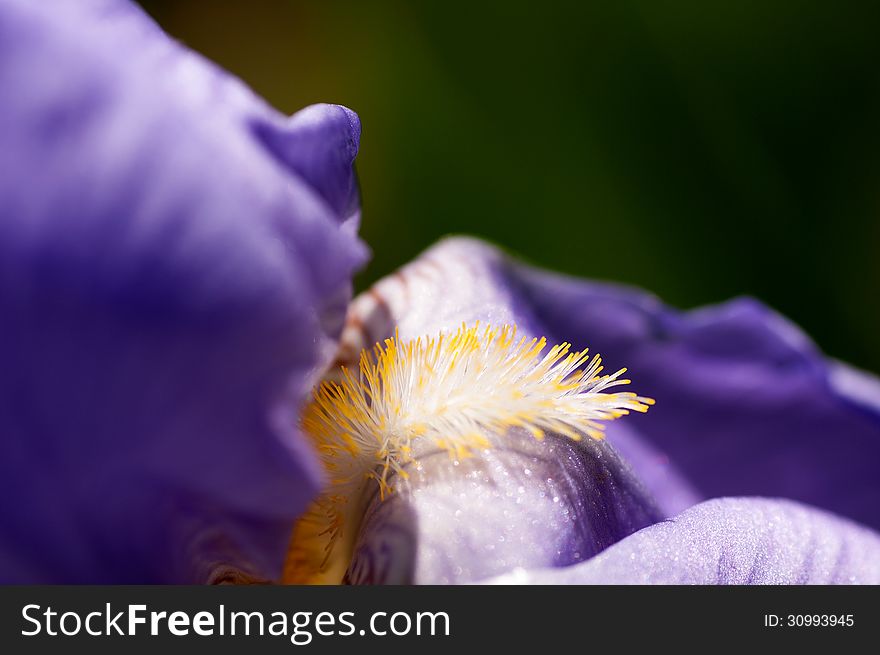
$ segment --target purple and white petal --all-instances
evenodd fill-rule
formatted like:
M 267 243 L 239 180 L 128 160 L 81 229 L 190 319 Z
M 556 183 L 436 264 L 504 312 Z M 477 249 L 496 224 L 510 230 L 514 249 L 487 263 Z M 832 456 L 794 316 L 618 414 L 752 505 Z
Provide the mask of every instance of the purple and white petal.
M 458 237 L 442 240 L 396 274 L 385 279 L 353 302 L 349 324 L 342 337 L 342 358 L 388 335 L 397 324 L 403 337 L 411 337 L 451 329 L 464 322 L 516 323 L 526 333 L 544 335 L 552 342 L 568 341 L 602 354 L 609 367 L 628 366 L 637 391 L 657 399 L 657 404 L 645 417 L 609 424 L 609 441 L 623 453 L 668 517 L 696 501 L 710 497 L 749 494 L 785 497 L 822 507 L 875 527 L 880 526 L 880 384 L 877 379 L 827 359 L 795 325 L 753 299 L 737 299 L 721 305 L 685 312 L 670 308 L 646 292 L 618 285 L 577 279 L 533 268 L 476 239 Z

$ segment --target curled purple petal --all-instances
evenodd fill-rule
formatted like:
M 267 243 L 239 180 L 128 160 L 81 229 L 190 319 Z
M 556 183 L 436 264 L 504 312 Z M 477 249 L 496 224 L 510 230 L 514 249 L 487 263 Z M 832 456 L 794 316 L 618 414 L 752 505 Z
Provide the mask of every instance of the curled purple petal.
M 644 529 L 617 543 L 587 562 L 572 567 L 540 570 L 517 570 L 492 580 L 496 584 L 871 584 L 880 584 L 880 534 L 822 511 L 789 501 L 754 498 L 726 498 L 706 501 L 674 518 Z
M 235 563 L 256 576 L 278 576 L 291 523 L 320 484 L 322 475 L 310 448 L 295 428 L 297 407 L 334 353 L 350 293 L 351 274 L 364 262 L 365 251 L 348 219 L 357 213 L 352 163 L 360 131 L 355 115 L 341 108 L 321 106 L 289 119 L 273 111 L 236 80 L 168 39 L 136 5 L 118 0 L 72 2 L 11 0 L 0 7 L 0 312 L 0 427 L 4 450 L 0 462 L 0 579 L 4 582 L 122 582 L 201 581 L 215 563 Z M 266 134 L 277 134 L 284 144 L 269 145 Z

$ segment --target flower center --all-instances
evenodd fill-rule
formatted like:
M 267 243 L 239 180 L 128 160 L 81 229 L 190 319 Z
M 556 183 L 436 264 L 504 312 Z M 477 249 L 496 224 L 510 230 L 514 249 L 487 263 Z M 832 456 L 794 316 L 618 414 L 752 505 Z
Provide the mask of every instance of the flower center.
M 549 432 L 580 440 L 583 435 L 602 440 L 604 423 L 633 411 L 645 412 L 655 401 L 629 392 L 608 393 L 608 388 L 628 384 L 624 369 L 602 376 L 601 356 L 588 357 L 587 350 L 572 352 L 569 342 L 554 346 L 545 353 L 547 340 L 517 336 L 516 326 L 490 326 L 461 327 L 454 333 L 402 342 L 398 335 L 361 353 L 358 372 L 341 367 L 339 381 L 325 381 L 317 387 L 302 416 L 302 428 L 312 439 L 329 477 L 329 485 L 296 524 L 284 574 L 285 583 L 340 583 L 347 569 L 371 484 L 383 499 L 392 492 L 394 479 L 407 480 L 407 466 L 416 463 L 417 452 L 428 446 L 444 449 L 454 461 L 467 458 L 476 450 L 489 448 L 489 436 L 502 436 L 515 426 L 526 430 L 540 441 Z

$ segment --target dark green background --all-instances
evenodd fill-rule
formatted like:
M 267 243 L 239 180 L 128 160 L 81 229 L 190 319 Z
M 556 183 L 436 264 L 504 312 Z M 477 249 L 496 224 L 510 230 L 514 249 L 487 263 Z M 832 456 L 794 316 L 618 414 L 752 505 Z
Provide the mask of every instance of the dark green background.
M 170 33 L 229 69 L 285 113 L 319 100 L 345 104 L 360 113 L 364 128 L 358 166 L 363 189 L 364 236 L 374 251 L 374 259 L 359 281 L 360 286 L 404 263 L 444 233 L 467 232 L 488 237 L 544 266 L 584 276 L 618 280 L 646 287 L 676 306 L 690 307 L 748 293 L 757 296 L 801 324 L 828 353 L 880 371 L 880 264 L 876 255 L 880 234 L 880 25 L 868 2 L 709 1 L 624 1 L 566 6 L 544 1 L 526 9 L 515 3 L 295 2 L 235 2 L 184 0 L 142 2 Z

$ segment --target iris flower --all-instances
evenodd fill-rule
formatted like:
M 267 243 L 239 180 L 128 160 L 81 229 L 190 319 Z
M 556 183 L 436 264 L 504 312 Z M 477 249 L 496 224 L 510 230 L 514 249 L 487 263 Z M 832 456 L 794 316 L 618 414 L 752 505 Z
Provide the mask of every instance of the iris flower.
M 793 324 L 751 298 L 682 313 L 639 290 L 540 271 L 480 240 L 458 237 L 444 240 L 351 302 L 351 278 L 368 256 L 357 234 L 360 217 L 354 162 L 361 131 L 356 114 L 338 105 L 315 105 L 288 117 L 274 111 L 238 81 L 168 38 L 139 8 L 122 0 L 8 0 L 0 6 L 0 478 L 0 581 L 5 582 L 229 582 L 245 581 L 417 583 L 880 583 L 880 381 L 825 356 Z

